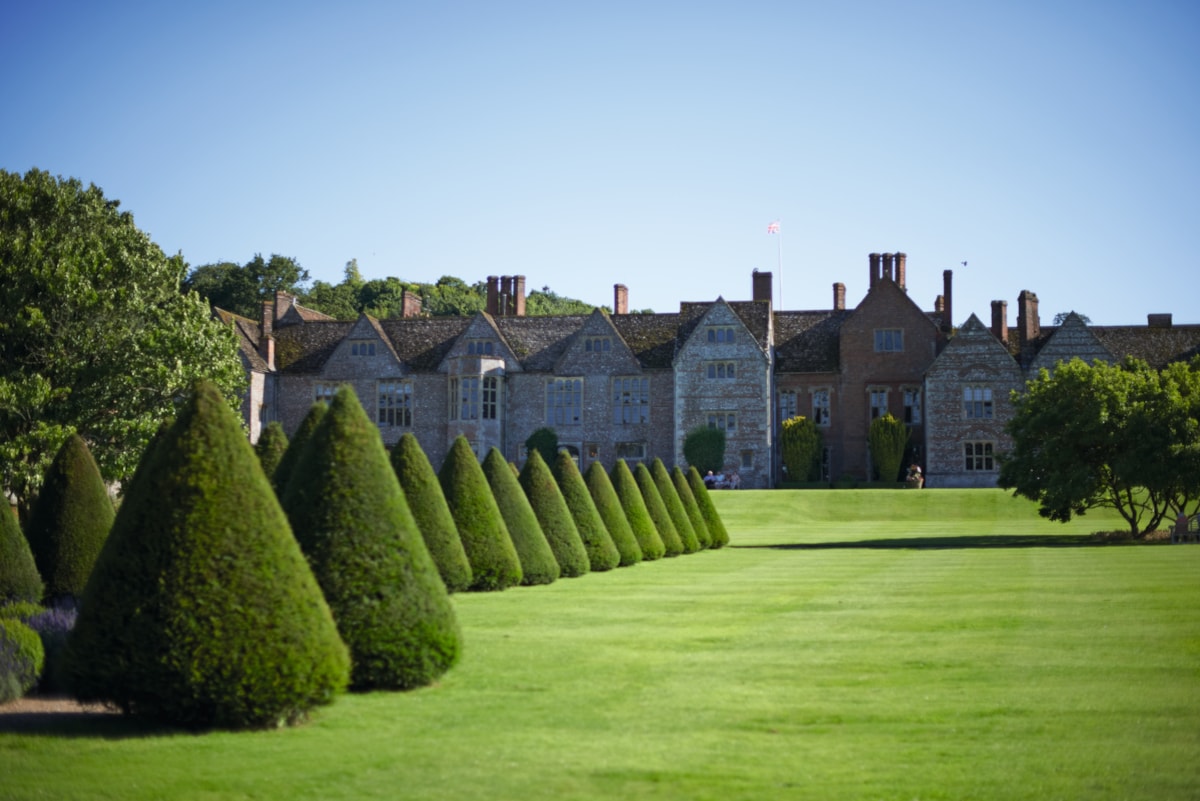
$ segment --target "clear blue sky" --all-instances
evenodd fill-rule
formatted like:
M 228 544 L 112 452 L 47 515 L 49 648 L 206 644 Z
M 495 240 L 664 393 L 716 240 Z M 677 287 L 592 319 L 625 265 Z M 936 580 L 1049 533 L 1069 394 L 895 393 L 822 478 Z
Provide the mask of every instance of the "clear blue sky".
M 789 309 L 830 308 L 834 281 L 845 282 L 851 306 L 866 292 L 868 252 L 905 251 L 910 294 L 926 310 L 941 291 L 943 269 L 953 269 L 955 323 L 975 312 L 987 324 L 991 299 L 1006 299 L 1012 324 L 1019 290 L 1036 291 L 1045 324 L 1059 311 L 1078 310 L 1099 324 L 1144 323 L 1149 312 L 1173 312 L 1176 322 L 1200 323 L 1200 6 L 1193 2 L 898 2 L 356 2 L 46 2 L 6 3 L 0 13 L 0 168 L 21 172 L 34 167 L 99 185 L 168 253 L 181 252 L 192 266 L 276 252 L 296 258 L 316 278 L 338 283 L 351 257 L 367 279 L 392 275 L 413 281 L 523 274 L 531 287 L 611 305 L 613 283 L 626 283 L 632 307 L 674 311 L 680 300 L 747 299 L 754 269 L 776 271 L 776 300 Z M 782 271 L 767 224 L 781 221 Z

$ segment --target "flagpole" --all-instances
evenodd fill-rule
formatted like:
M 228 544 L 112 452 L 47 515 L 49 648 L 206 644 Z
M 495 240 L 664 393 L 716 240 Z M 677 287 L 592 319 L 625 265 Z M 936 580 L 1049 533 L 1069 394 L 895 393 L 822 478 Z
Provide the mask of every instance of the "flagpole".
M 783 309 L 783 286 L 782 263 L 782 236 L 780 222 L 777 218 L 767 226 L 767 230 L 768 234 L 777 236 L 778 266 L 777 270 L 779 278 L 779 303 L 777 308 Z

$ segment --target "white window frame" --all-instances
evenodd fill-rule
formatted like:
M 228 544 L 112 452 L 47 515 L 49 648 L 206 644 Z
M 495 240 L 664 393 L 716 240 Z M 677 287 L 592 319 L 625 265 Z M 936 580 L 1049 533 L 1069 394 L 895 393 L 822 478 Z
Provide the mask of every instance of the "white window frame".
M 903 422 L 909 425 L 920 425 L 922 422 L 922 391 L 920 387 L 903 387 L 904 414 L 905 418 Z
M 790 390 L 781 390 L 778 394 L 778 400 L 779 420 L 782 422 L 796 417 L 798 413 L 797 392 Z
M 728 435 L 736 433 L 737 427 L 737 413 L 732 411 L 715 411 L 707 413 L 707 424 L 709 428 L 716 428 L 722 430 Z
M 582 423 L 583 381 L 581 377 L 550 379 L 546 384 L 545 421 L 549 427 L 578 425 Z
M 869 419 L 872 420 L 882 417 L 889 412 L 889 390 L 885 388 L 872 388 L 868 390 L 869 410 Z M 883 403 L 877 403 L 880 399 Z
M 314 384 L 314 403 L 320 402 L 327 403 L 331 403 L 340 385 L 338 383 L 322 382 L 318 382 Z
M 625 425 L 649 423 L 650 381 L 649 377 L 633 376 L 619 376 L 612 379 L 613 402 L 613 413 L 612 420 L 614 425 Z
M 874 330 L 874 348 L 875 352 L 904 352 L 904 344 L 903 329 L 899 328 L 883 328 Z
M 377 408 L 377 421 L 380 426 L 412 427 L 412 381 L 393 379 L 378 380 L 376 384 Z
M 964 442 L 964 467 L 967 472 L 996 472 L 998 468 L 996 463 L 994 442 L 985 440 Z
M 963 394 L 963 413 L 965 419 L 994 419 L 994 399 L 991 387 L 978 385 L 969 385 L 964 387 Z
M 827 427 L 831 425 L 830 390 L 827 388 L 820 388 L 812 390 L 812 418 L 817 426 L 823 427 Z

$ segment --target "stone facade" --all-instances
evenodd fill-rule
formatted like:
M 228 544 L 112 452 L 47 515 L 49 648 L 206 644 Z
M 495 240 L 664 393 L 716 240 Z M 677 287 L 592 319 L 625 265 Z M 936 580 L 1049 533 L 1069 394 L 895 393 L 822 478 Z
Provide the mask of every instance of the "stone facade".
M 267 421 L 279 419 L 290 436 L 314 403 L 330 396 L 340 384 L 351 384 L 389 446 L 411 430 L 436 467 L 457 436 L 466 436 L 481 459 L 494 446 L 510 461 L 524 462 L 524 442 L 536 429 L 549 426 L 585 469 L 595 460 L 610 468 L 617 458 L 683 464 L 683 437 L 696 426 L 717 426 L 727 431 L 726 470 L 739 472 L 742 487 L 770 488 L 786 478 L 777 449 L 781 420 L 797 415 L 812 416 L 824 436 L 823 474 L 826 479 L 895 480 L 871 475 L 866 433 L 873 418 L 887 412 L 911 426 L 909 459 L 923 466 L 929 487 L 995 486 L 999 456 L 1009 445 L 1002 429 L 1011 415 L 1010 393 L 1063 359 L 1143 358 L 1156 367 L 1200 354 L 1200 326 L 1174 326 L 1169 315 L 1151 315 L 1147 326 L 1090 327 L 1073 313 L 1058 327 L 1041 327 L 1035 294 L 1022 290 L 1017 300 L 1017 326 L 1008 328 L 1006 302 L 993 300 L 990 329 L 972 314 L 957 332 L 952 328 L 952 273 L 943 272 L 944 291 L 925 312 L 907 294 L 905 253 L 869 255 L 869 291 L 854 309 L 846 309 L 844 283 L 833 284 L 833 309 L 808 311 L 774 310 L 769 272 L 752 275 L 752 300 L 681 303 L 679 313 L 628 314 L 628 288 L 614 286 L 614 314 L 525 317 L 525 277 L 489 277 L 487 310 L 467 318 L 422 318 L 415 298 L 401 319 L 338 321 L 301 306 L 282 292 L 256 322 L 215 310 L 239 332 L 244 365 L 252 378 L 243 409 L 252 441 Z

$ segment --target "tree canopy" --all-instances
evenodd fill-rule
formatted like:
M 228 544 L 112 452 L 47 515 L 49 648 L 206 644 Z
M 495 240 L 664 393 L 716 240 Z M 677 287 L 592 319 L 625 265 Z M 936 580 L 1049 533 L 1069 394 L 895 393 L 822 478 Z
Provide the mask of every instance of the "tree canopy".
M 1041 516 L 1064 522 L 1093 508 L 1114 508 L 1128 524 L 1134 538 L 1156 529 L 1170 513 L 1195 514 L 1200 500 L 1200 361 L 1173 364 L 1160 372 L 1132 359 L 1117 365 L 1075 359 L 1056 368 L 1053 374 L 1044 369 L 1023 395 L 1014 395 L 1014 415 L 1005 428 L 1014 441 L 1012 451 L 1001 455 L 1000 486 L 1038 502 Z
M 310 275 L 295 259 L 274 253 L 266 260 L 260 253 L 256 255 L 243 265 L 227 262 L 202 265 L 193 269 L 183 283 L 183 291 L 195 291 L 213 305 L 251 319 L 259 319 L 262 301 L 273 299 L 277 290 L 296 294 L 302 293 Z
M 99 188 L 34 169 L 23 175 L 0 170 L 0 381 L 0 485 L 14 494 L 25 516 L 51 460 L 70 432 L 84 437 L 106 480 L 119 480 L 129 475 L 161 420 L 171 417 L 175 404 L 194 380 L 207 377 L 231 403 L 245 383 L 234 332 L 211 316 L 209 307 L 197 294 L 179 291 L 187 267 L 180 255 L 169 257 Z

